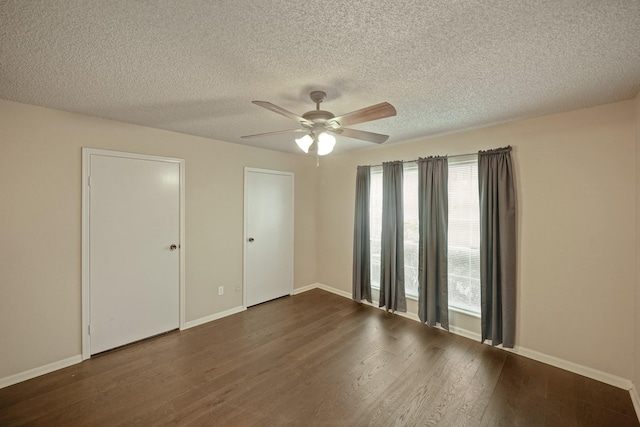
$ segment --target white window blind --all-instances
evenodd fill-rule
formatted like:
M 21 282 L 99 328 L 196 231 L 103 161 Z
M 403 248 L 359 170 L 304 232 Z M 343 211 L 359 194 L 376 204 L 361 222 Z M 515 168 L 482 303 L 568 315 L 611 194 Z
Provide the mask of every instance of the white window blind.
M 450 307 L 476 314 L 480 314 L 479 251 L 479 213 L 477 167 L 477 156 L 449 159 L 449 181 L 448 272 L 449 304 Z M 416 163 L 406 163 L 404 167 L 403 187 L 404 207 L 404 256 L 405 292 L 407 296 L 418 298 L 418 246 L 419 242 L 418 203 L 418 171 Z M 374 167 L 371 171 L 370 206 L 371 280 L 373 289 L 380 289 L 380 265 L 382 202 L 382 167 Z
M 382 167 L 372 167 L 370 178 L 370 258 L 371 280 L 372 289 L 380 289 L 380 267 L 382 210 Z
M 418 216 L 418 174 L 417 163 L 405 163 L 403 173 L 403 199 L 404 221 L 404 260 L 405 294 L 418 298 L 418 251 L 419 239 Z M 380 258 L 382 211 L 382 167 L 373 167 L 371 171 L 370 194 L 370 218 L 371 280 L 373 289 L 380 289 Z
M 408 296 L 418 297 L 419 236 L 418 174 L 418 168 L 416 163 L 405 163 L 403 174 L 403 199 L 404 221 L 404 262 L 405 294 Z
M 480 314 L 480 286 L 479 221 L 478 179 L 477 156 L 466 158 L 457 158 L 449 159 L 449 187 L 448 191 L 449 201 L 448 248 L 448 284 L 449 306 L 474 313 Z

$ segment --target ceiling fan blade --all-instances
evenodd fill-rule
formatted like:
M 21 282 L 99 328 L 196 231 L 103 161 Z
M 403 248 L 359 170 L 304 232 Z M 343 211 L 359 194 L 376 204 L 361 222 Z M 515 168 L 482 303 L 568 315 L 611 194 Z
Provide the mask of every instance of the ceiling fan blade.
M 313 123 L 306 119 L 298 115 L 273 104 L 269 102 L 263 101 L 252 101 L 253 104 L 257 105 L 269 110 L 277 113 L 294 120 L 307 125 L 312 125 Z
M 390 104 L 386 102 L 367 107 L 335 118 L 330 120 L 331 123 L 338 122 L 340 126 L 347 126 L 394 116 L 397 114 L 396 109 Z
M 290 130 L 286 130 L 270 132 L 257 134 L 241 136 L 241 138 L 247 139 L 248 138 L 262 137 L 267 136 L 283 134 L 290 133 L 299 133 L 308 132 L 308 130 L 302 129 L 294 129 Z
M 347 128 L 341 128 L 335 131 L 335 132 L 347 137 L 366 141 L 380 144 L 385 142 L 390 136 L 386 135 L 370 132 L 358 130 Z

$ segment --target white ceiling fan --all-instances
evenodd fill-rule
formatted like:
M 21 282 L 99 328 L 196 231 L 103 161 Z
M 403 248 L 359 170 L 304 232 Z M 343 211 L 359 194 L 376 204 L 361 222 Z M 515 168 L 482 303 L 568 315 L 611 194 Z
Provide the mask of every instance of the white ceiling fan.
M 312 91 L 309 96 L 316 105 L 316 109 L 305 113 L 300 116 L 266 101 L 252 101 L 252 103 L 294 120 L 300 124 L 302 128 L 242 136 L 242 138 L 251 138 L 291 133 L 305 133 L 302 137 L 296 139 L 296 143 L 307 154 L 312 145 L 316 142 L 318 155 L 324 155 L 330 153 L 335 145 L 336 140 L 333 134 L 380 144 L 386 141 L 390 136 L 381 134 L 343 127 L 395 116 L 397 111 L 391 104 L 385 102 L 374 105 L 336 117 L 332 112 L 320 110 L 320 103 L 326 98 L 326 93 L 322 91 Z

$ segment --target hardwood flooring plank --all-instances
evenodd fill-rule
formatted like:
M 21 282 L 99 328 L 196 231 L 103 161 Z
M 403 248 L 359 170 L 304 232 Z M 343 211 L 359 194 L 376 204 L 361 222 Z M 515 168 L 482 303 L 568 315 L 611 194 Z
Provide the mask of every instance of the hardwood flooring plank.
M 623 427 L 638 426 L 638 418 L 626 416 L 615 410 L 583 401 L 578 401 L 578 416 L 577 421 L 579 426 L 586 426 L 590 427 L 594 426 L 608 426 Z
M 348 381 L 352 382 L 352 378 L 348 373 L 363 359 L 370 358 L 380 350 L 380 346 L 376 341 L 373 334 L 376 330 L 370 326 L 363 325 L 361 328 L 363 332 L 354 336 L 346 335 L 341 339 L 342 345 L 333 349 L 327 348 L 327 352 L 300 361 L 295 367 L 291 378 L 295 381 L 296 387 L 283 391 L 285 398 L 277 401 L 264 402 L 261 406 L 271 409 L 272 414 L 285 412 L 288 406 L 293 405 L 300 408 L 297 415 L 310 420 L 316 419 L 321 420 L 324 414 L 335 412 L 332 407 L 335 403 L 342 385 Z M 340 348 L 344 351 L 336 351 Z M 369 334 L 364 332 L 368 330 Z
M 475 375 L 482 363 L 482 346 L 470 345 L 469 350 L 457 364 L 457 365 L 452 371 L 448 373 L 447 378 L 442 382 L 442 386 L 439 392 L 425 401 L 418 411 L 411 415 L 410 421 L 417 425 L 433 426 L 442 425 L 452 425 L 465 401 L 460 398 L 469 387 Z
M 576 376 L 576 398 L 580 401 L 590 405 L 587 406 L 595 405 L 605 407 L 629 417 L 630 416 L 636 416 L 631 403 L 630 395 L 627 391 L 610 385 L 581 376 Z
M 209 426 L 213 425 L 246 426 L 484 426 L 639 426 L 628 392 L 500 350 L 319 290 L 314 290 L 249 308 L 243 312 L 186 330 L 178 331 L 127 346 L 64 369 L 0 390 L 0 425 L 85 426 Z
M 483 425 L 505 425 L 510 422 L 513 425 L 523 425 L 518 422 L 519 409 L 525 407 L 523 403 L 523 395 L 529 394 L 535 396 L 542 394 L 546 387 L 546 378 L 539 378 L 532 382 L 532 390 L 524 390 L 527 383 L 531 382 L 531 376 L 528 371 L 529 365 L 532 360 L 508 354 L 499 378 L 481 420 Z M 532 417 L 527 421 L 534 426 L 543 425 L 544 421 L 544 414 L 534 412 Z
M 487 346 L 481 346 L 481 352 L 482 362 L 471 381 L 467 390 L 461 400 L 461 411 L 465 414 L 459 419 L 467 419 L 467 417 L 474 420 L 479 424 L 500 376 L 507 356 L 506 352 Z
M 396 378 L 386 389 L 378 401 L 368 408 L 366 412 L 369 417 L 368 426 L 382 425 L 397 417 L 396 413 L 401 406 L 415 406 L 416 402 L 421 401 L 425 392 L 425 387 L 429 387 L 429 380 L 445 367 L 449 361 L 445 356 L 447 352 L 443 346 L 446 342 L 446 337 L 442 335 L 436 335 L 435 339 L 427 346 L 422 347 L 418 346 L 417 351 L 411 353 L 411 358 L 405 358 L 403 363 L 396 366 L 403 366 L 403 370 L 399 372 Z
M 456 387 L 462 379 L 460 372 L 464 372 L 465 357 L 468 351 L 474 352 L 470 347 L 469 341 L 464 348 L 464 352 L 458 351 L 446 353 L 429 369 L 421 375 L 417 373 L 412 376 L 416 379 L 412 384 L 415 392 L 410 396 L 403 396 L 402 401 L 398 407 L 392 414 L 389 425 L 436 425 L 440 416 L 435 410 L 442 412 L 444 408 L 438 406 L 443 397 L 450 401 L 451 395 L 447 392 L 446 387 Z M 436 416 L 433 420 L 429 418 Z

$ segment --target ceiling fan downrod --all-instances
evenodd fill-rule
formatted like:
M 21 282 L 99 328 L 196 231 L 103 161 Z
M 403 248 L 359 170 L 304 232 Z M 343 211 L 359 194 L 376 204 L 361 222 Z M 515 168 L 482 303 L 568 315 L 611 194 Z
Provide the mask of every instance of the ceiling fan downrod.
M 320 111 L 320 103 L 324 101 L 326 94 L 324 91 L 313 91 L 311 92 L 310 93 L 310 97 L 312 101 L 316 104 L 316 111 Z

